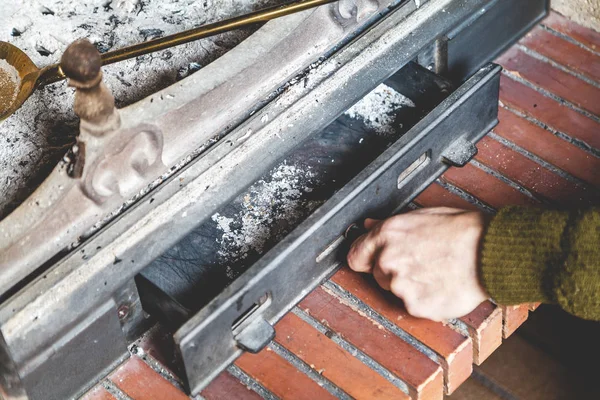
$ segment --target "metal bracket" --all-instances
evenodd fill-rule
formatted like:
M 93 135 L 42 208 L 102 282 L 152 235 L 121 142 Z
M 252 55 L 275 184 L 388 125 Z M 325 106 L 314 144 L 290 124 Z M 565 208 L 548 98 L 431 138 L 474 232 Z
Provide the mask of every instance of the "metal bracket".
M 441 76 L 445 76 L 448 69 L 448 39 L 445 35 L 436 39 L 434 43 L 418 56 L 418 63 L 422 66 Z
M 448 40 L 447 45 L 448 53 L 446 77 L 455 82 L 462 82 L 487 62 L 494 59 L 509 46 L 521 37 L 547 15 L 550 8 L 550 0 L 488 0 L 477 12 L 466 18 L 455 28 L 447 33 Z
M 42 343 L 33 349 L 20 335 L 9 334 L 14 324 L 27 322 L 22 318 L 33 318 L 29 325 L 36 325 L 38 317 L 15 311 L 11 324 L 5 324 L 0 327 L 0 369 L 2 373 L 0 397 L 8 399 L 52 400 L 62 400 L 89 389 L 89 385 L 117 365 L 128 356 L 127 342 L 140 336 L 140 329 L 147 328 L 138 293 L 134 281 L 130 280 L 109 299 L 93 308 L 56 336 L 51 336 L 46 332 L 53 327 L 40 326 L 38 332 L 38 340 Z M 69 303 L 62 306 L 69 309 Z
M 275 330 L 272 325 L 267 322 L 262 316 L 255 319 L 245 328 L 239 333 L 234 336 L 236 342 L 239 348 L 245 351 L 255 354 L 262 350 L 275 336 Z
M 443 162 L 451 166 L 459 167 L 463 167 L 465 165 L 477 154 L 478 150 L 476 146 L 465 137 L 461 137 L 454 142 L 447 150 L 442 153 L 441 158 Z
M 33 400 L 63 400 L 87 389 L 89 384 L 99 378 L 107 371 L 113 368 L 127 356 L 127 349 L 117 314 L 116 303 L 111 299 L 97 308 L 58 338 L 47 338 L 46 346 L 38 348 L 36 353 L 32 357 L 28 356 L 26 343 L 17 348 L 15 343 L 6 342 L 7 338 L 18 343 L 18 339 L 6 334 L 4 328 L 2 333 L 5 339 L 3 352 L 12 352 L 11 359 L 18 360 L 23 357 L 29 357 L 25 362 L 19 363 L 19 369 L 15 371 L 17 375 L 12 378 L 12 392 L 5 398 L 12 399 L 12 393 L 26 393 L 26 398 Z M 64 371 L 73 371 L 67 377 Z

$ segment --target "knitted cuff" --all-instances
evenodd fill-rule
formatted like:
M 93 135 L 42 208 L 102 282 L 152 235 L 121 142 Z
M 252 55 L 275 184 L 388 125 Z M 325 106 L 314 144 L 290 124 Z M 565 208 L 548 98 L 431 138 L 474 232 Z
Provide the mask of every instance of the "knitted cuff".
M 561 237 L 567 224 L 569 215 L 563 212 L 521 207 L 509 207 L 501 210 L 491 221 L 484 236 L 481 251 L 481 280 L 488 293 L 497 303 L 507 305 L 533 302 L 556 303 L 553 293 L 553 270 L 564 262 L 561 246 Z
M 566 247 L 569 250 L 562 268 L 556 272 L 554 279 L 554 293 L 557 303 L 565 310 L 582 318 L 600 321 L 600 208 L 585 210 L 580 210 L 572 213 L 572 223 L 569 223 L 568 234 L 563 235 L 563 251 Z

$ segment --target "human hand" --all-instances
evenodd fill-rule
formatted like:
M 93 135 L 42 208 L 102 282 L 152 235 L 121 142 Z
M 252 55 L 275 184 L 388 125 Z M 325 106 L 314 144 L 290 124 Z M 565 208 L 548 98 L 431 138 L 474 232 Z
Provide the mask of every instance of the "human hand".
M 485 218 L 482 213 L 449 208 L 427 208 L 396 216 L 383 221 L 369 219 L 365 220 L 365 227 L 369 232 L 356 240 L 351 247 L 347 258 L 350 268 L 357 272 L 372 273 L 379 285 L 402 299 L 408 312 L 414 316 L 438 321 L 465 316 L 489 297 L 480 283 L 478 273 L 478 259 L 479 247 L 485 224 Z

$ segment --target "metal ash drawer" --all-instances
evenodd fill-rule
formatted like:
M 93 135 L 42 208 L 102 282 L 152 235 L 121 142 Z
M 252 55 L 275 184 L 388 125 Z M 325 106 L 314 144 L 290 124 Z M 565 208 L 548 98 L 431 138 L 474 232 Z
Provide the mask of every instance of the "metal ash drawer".
M 372 162 L 368 165 L 288 235 L 270 250 L 181 327 L 174 336 L 183 359 L 191 392 L 196 393 L 244 351 L 259 352 L 274 336 L 273 324 L 315 287 L 330 275 L 343 261 L 347 242 L 343 236 L 350 225 L 368 216 L 382 218 L 399 211 L 451 165 L 462 166 L 476 153 L 475 143 L 496 125 L 500 68 L 490 63 L 452 93 Z M 407 71 L 414 72 L 412 65 Z

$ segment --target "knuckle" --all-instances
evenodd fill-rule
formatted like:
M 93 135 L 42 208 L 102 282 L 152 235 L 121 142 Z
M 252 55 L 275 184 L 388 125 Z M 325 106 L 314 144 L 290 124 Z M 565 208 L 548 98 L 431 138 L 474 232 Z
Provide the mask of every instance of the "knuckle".
M 355 251 L 352 247 L 346 256 L 346 260 L 349 267 L 354 270 L 355 268 L 355 264 L 354 266 L 355 260 L 354 262 L 355 258 L 354 255 Z
M 350 261 L 354 259 L 356 257 L 357 253 L 357 243 L 353 243 L 348 252 L 347 257 L 348 261 Z
M 383 274 L 388 275 L 395 275 L 396 269 L 396 265 L 395 261 L 389 258 L 385 257 L 381 257 L 378 259 L 377 266 L 378 268 Z
M 391 281 L 391 292 L 396 296 L 400 298 L 404 301 L 409 297 L 408 290 L 407 291 L 408 286 L 403 281 L 403 280 L 397 277 L 393 277 Z
M 411 315 L 416 317 L 420 317 L 421 315 L 421 310 L 419 305 L 418 302 L 413 301 L 412 297 L 410 296 L 405 296 L 403 299 L 405 310 Z
M 375 280 L 381 288 L 382 288 L 387 291 L 391 290 L 390 289 L 390 279 L 386 276 L 382 274 L 376 273 L 373 274 Z
M 359 263 L 358 263 L 353 259 L 349 259 L 348 262 L 348 267 L 352 270 L 356 272 L 365 272 L 369 269 L 367 267 L 362 265 Z
M 379 226 L 379 230 L 380 234 L 387 235 L 388 235 L 397 229 L 397 219 L 398 218 L 394 217 L 386 220 L 382 222 Z
M 347 260 L 348 267 L 352 270 L 359 273 L 358 268 L 350 257 L 348 257 Z
M 409 300 L 404 300 L 404 305 L 407 312 L 412 316 L 417 318 L 421 318 L 433 320 L 439 320 L 438 316 L 436 313 L 436 311 L 424 305 L 412 298 L 407 299 Z

